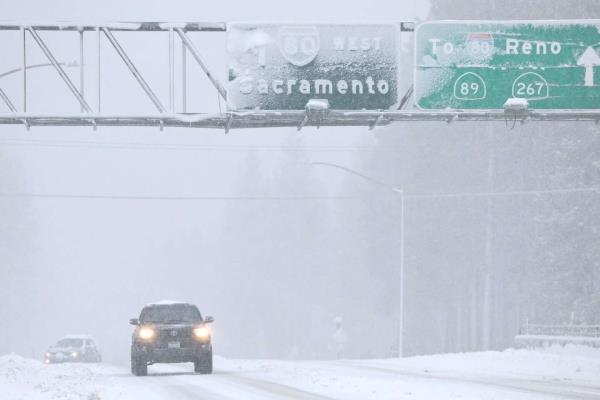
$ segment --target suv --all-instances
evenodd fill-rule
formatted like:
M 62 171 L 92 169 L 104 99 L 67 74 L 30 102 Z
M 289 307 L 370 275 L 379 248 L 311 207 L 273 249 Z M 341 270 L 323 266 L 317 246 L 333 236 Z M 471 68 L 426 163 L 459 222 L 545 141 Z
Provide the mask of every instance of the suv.
M 75 362 L 101 362 L 101 354 L 91 336 L 85 335 L 67 335 L 62 338 L 53 346 L 51 346 L 45 354 L 45 363 L 48 364 L 52 363 Z
M 163 301 L 156 303 L 148 304 L 142 309 L 139 319 L 135 318 L 130 320 L 130 324 L 137 326 L 132 334 L 131 357 L 131 371 L 135 376 L 147 376 L 147 366 L 156 363 L 170 363 L 193 362 L 195 371 L 204 374 L 212 374 L 213 357 L 212 352 L 211 333 L 207 325 L 215 320 L 211 317 L 202 318 L 201 314 L 196 306 L 191 303 Z

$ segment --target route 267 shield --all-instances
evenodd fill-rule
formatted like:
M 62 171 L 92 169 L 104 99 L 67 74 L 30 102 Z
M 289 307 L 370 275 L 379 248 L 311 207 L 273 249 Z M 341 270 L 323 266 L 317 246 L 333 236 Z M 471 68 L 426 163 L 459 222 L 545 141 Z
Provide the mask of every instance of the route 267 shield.
M 292 64 L 299 67 L 305 66 L 314 60 L 319 51 L 320 45 L 320 38 L 318 30 L 315 26 L 283 26 L 279 29 L 278 36 L 278 42 L 280 50 L 285 59 Z

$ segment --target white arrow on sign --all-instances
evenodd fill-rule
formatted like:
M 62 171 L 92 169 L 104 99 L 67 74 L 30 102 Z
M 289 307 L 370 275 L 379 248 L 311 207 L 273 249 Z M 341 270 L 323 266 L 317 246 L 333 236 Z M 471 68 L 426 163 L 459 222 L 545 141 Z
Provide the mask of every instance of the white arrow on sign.
M 592 46 L 589 46 L 579 59 L 577 61 L 577 65 L 585 67 L 585 86 L 587 87 L 594 86 L 594 67 L 600 65 L 600 58 Z

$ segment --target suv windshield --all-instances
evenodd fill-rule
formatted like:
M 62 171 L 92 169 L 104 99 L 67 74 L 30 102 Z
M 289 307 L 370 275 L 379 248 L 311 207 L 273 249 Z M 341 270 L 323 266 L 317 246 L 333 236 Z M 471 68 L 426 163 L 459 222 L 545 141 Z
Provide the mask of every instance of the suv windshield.
M 194 323 L 202 321 L 201 315 L 197 308 L 191 305 L 155 305 L 143 309 L 140 318 L 140 323 Z
M 81 347 L 82 345 L 82 339 L 65 338 L 66 339 L 62 339 L 57 342 L 56 347 Z

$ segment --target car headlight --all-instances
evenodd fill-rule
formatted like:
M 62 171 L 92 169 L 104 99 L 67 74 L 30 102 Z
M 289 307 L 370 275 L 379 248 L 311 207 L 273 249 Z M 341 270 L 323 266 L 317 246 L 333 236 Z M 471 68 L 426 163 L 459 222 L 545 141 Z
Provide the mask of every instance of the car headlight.
M 70 353 L 71 357 L 76 357 L 78 356 L 78 352 L 76 351 L 74 351 Z
M 46 358 L 48 358 L 52 356 L 53 355 L 49 352 L 46 352 L 45 355 Z
M 195 328 L 194 327 L 193 333 L 196 338 L 201 339 L 206 339 L 210 336 L 210 332 L 208 328 L 204 326 L 199 327 Z
M 138 333 L 138 336 L 140 339 L 147 340 L 153 339 L 155 336 L 155 331 L 153 328 L 149 327 L 141 327 Z

